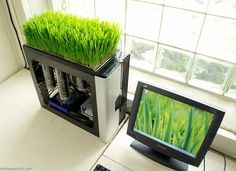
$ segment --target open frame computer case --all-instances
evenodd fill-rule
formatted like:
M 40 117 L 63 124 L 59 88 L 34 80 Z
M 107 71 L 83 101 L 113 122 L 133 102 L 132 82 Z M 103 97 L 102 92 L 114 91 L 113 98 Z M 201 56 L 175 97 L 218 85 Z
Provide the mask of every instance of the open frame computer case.
M 118 51 L 110 56 L 105 62 L 96 69 L 92 69 L 65 59 L 56 55 L 25 45 L 24 44 L 24 49 L 30 71 L 41 106 L 55 114 L 74 124 L 96 136 L 106 143 L 110 141 L 115 134 L 125 117 L 128 82 L 129 65 L 130 55 L 123 55 L 121 51 Z M 59 99 L 59 94 L 62 95 L 66 102 L 61 101 L 64 99 Z M 53 87 L 51 91 L 51 89 L 49 85 Z M 82 90 L 81 87 L 81 81 L 82 83 Z

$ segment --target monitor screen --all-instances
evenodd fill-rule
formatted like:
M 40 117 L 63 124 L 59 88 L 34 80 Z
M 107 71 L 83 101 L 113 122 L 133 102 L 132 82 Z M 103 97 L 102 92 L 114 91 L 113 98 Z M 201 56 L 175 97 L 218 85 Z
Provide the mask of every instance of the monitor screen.
M 156 141 L 158 141 L 177 150 L 193 157 L 195 157 L 199 150 L 213 120 L 214 116 L 211 112 L 208 112 L 190 105 L 157 93 L 156 93 L 145 88 L 142 93 L 142 94 L 135 122 L 134 131 L 135 131 Z
M 135 98 L 133 104 L 127 133 L 139 141 L 160 152 L 166 155 L 196 166 L 199 165 L 211 143 L 223 118 L 224 111 L 201 102 L 159 87 L 155 87 L 144 83 L 139 82 L 136 91 Z

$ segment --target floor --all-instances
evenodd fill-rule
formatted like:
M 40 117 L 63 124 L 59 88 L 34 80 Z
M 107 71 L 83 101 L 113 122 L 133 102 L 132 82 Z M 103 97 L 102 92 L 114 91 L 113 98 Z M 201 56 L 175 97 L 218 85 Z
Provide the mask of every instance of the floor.
M 23 170 L 46 171 L 88 171 L 93 169 L 97 163 L 101 164 L 113 171 L 142 171 L 171 170 L 163 166 L 154 162 L 139 154 L 128 146 L 134 140 L 126 134 L 127 122 L 125 124 L 111 143 L 107 144 L 102 143 L 98 138 L 42 108 L 40 106 L 30 75 L 29 71 L 22 70 L 0 85 L 0 107 L 1 105 L 0 115 L 0 170 Z M 224 166 L 224 160 L 222 156 L 210 150 L 206 156 L 206 170 L 212 171 L 223 170 Z M 228 158 L 226 159 L 226 171 L 236 170 L 236 162 Z M 198 168 L 189 166 L 189 170 L 203 170 L 202 163 Z

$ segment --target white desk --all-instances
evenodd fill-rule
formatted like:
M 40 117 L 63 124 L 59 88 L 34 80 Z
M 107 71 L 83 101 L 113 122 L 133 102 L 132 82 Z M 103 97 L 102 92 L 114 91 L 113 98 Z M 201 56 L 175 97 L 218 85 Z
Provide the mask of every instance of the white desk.
M 126 123 L 118 134 L 103 154 L 103 156 L 109 159 L 113 162 L 117 162 L 120 166 L 124 166 L 124 171 L 127 169 L 135 171 L 158 171 L 156 170 L 164 171 L 173 170 L 164 166 L 149 159 L 136 151 L 132 148 L 131 149 L 130 145 L 134 139 L 126 134 L 128 122 L 126 122 Z M 222 171 L 224 166 L 224 161 L 223 157 L 209 150 L 206 156 L 206 171 Z M 227 159 L 227 166 L 226 171 L 230 170 L 235 171 L 236 169 L 236 163 L 231 160 Z M 191 171 L 199 170 L 199 171 L 203 170 L 203 161 L 200 166 L 198 168 L 193 166 L 189 165 L 188 170 Z M 112 164 L 108 165 L 107 165 L 109 169 L 113 170 Z M 100 164 L 103 164 L 103 161 L 101 160 Z M 105 161 L 104 166 L 106 166 L 106 162 Z M 114 171 L 119 171 L 117 170 L 114 169 Z
M 127 126 L 127 122 L 122 128 L 111 144 L 104 144 L 96 137 L 76 126 L 40 107 L 40 106 L 29 71 L 22 70 L 0 85 L 0 168 L 32 168 L 33 171 L 89 171 L 98 163 L 102 164 L 113 171 L 144 171 L 171 170 L 166 167 L 159 164 L 145 157 L 134 150 L 129 146 L 133 139 L 126 134 Z M 223 157 L 212 152 L 208 152 L 206 159 L 206 171 L 223 171 Z M 227 171 L 236 171 L 236 162 L 227 159 Z M 202 165 L 198 168 L 190 167 L 189 170 L 202 170 Z
M 0 85 L 0 170 L 3 168 L 32 168 L 33 171 L 65 171 L 69 170 L 80 171 L 89 171 L 93 165 L 103 152 L 107 145 L 103 143 L 96 137 L 78 127 L 42 108 L 41 107 L 38 100 L 29 71 L 25 70 L 22 70 Z

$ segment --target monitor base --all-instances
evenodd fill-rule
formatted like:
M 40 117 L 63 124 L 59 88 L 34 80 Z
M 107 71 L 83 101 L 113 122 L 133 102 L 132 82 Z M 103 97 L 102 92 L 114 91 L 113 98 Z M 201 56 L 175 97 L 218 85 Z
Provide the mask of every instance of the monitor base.
M 163 154 L 154 150 L 138 141 L 134 140 L 131 144 L 130 146 L 145 156 L 159 163 L 175 170 L 182 171 L 187 171 L 188 169 L 188 164 L 185 163 L 173 158 L 166 156 Z

